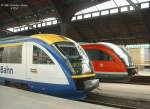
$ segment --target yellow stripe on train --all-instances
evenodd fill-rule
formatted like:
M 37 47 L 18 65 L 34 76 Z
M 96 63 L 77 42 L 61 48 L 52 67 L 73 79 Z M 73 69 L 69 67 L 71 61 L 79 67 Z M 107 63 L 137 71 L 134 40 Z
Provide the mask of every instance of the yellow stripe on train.
M 49 44 L 52 44 L 58 42 L 67 41 L 69 40 L 64 37 L 59 35 L 53 34 L 35 34 L 37 35 L 32 35 L 33 38 L 36 38 L 41 40 Z
M 96 76 L 96 74 L 85 74 L 81 75 L 73 75 L 72 78 L 75 79 L 85 78 L 92 77 Z
M 19 46 L 23 44 L 21 43 L 11 43 L 9 44 L 0 44 L 0 47 L 8 47 Z

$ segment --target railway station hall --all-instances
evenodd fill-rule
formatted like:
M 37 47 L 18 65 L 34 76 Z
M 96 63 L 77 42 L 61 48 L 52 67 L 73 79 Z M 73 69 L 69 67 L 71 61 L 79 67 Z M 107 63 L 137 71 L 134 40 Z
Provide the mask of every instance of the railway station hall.
M 150 0 L 0 0 L 0 109 L 80 109 L 150 109 Z

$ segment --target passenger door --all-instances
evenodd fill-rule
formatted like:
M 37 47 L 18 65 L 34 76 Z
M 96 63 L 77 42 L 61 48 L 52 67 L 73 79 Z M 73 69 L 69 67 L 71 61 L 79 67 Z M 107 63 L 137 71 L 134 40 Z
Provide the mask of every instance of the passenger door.
M 28 42 L 27 51 L 28 51 L 27 54 L 27 65 L 28 73 L 27 77 L 28 75 L 28 80 L 31 81 L 42 83 L 61 84 L 68 84 L 68 82 L 65 75 L 62 70 L 58 63 L 55 59 L 45 48 L 38 44 L 34 43 L 32 43 Z

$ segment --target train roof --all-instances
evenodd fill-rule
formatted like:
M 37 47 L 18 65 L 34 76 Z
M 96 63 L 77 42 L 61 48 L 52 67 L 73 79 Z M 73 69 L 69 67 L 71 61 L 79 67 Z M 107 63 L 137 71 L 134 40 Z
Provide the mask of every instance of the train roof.
M 96 43 L 99 44 L 103 45 L 112 49 L 118 48 L 119 46 L 115 44 L 107 42 L 100 42 Z
M 107 47 L 112 49 L 120 47 L 117 45 L 112 43 L 106 42 L 101 42 L 91 43 L 79 42 L 80 45 L 91 45 L 96 44 L 100 45 L 98 44 L 103 45 Z
M 37 35 L 33 35 L 30 37 L 39 39 L 49 44 L 53 44 L 53 43 L 65 41 L 69 41 L 68 38 L 65 37 L 60 35 L 52 34 L 35 34 Z
M 81 45 L 88 45 L 86 44 L 91 45 L 89 44 L 93 45 L 91 44 L 96 44 L 98 43 L 94 43 L 82 42 L 77 42 Z
M 81 45 L 93 45 L 94 44 L 101 45 L 113 50 L 114 52 L 118 54 L 118 55 L 123 53 L 122 49 L 117 45 L 112 43 L 106 42 L 98 42 L 96 43 L 81 43 Z
M 71 40 L 63 36 L 54 34 L 34 34 L 36 35 L 28 36 L 16 36 L 4 38 L 0 39 L 0 43 L 6 42 L 10 43 L 8 42 L 13 42 L 14 40 L 14 42 L 18 41 L 19 43 L 20 40 L 24 40 L 32 38 L 31 39 L 33 38 L 41 40 L 49 44 L 52 44 L 58 42 L 67 41 L 71 41 Z

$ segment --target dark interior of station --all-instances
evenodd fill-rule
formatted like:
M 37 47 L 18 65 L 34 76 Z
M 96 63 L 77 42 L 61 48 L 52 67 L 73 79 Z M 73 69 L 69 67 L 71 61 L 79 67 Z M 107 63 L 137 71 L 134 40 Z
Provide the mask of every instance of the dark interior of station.
M 1 27 L 0 32 L 1 30 L 1 37 L 3 37 L 15 35 L 28 35 L 40 33 L 49 33 L 60 34 L 65 35 L 77 41 L 89 42 L 106 41 L 123 44 L 149 43 L 150 26 L 149 19 L 150 19 L 149 12 L 149 8 L 147 9 L 140 9 L 140 3 L 135 5 L 131 0 L 126 0 L 129 1 L 129 6 L 131 6 L 135 8 L 136 9 L 128 12 L 119 12 L 116 14 L 112 14 L 108 13 L 107 15 L 95 17 L 93 18 L 88 18 L 84 20 L 71 21 L 71 20 L 75 13 L 83 9 L 102 3 L 109 1 L 107 0 L 37 0 L 39 1 L 33 0 L 11 0 L 12 3 L 25 4 L 28 6 L 20 7 L 16 7 L 19 9 L 15 9 L 15 7 L 10 8 L 10 7 L 1 7 L 0 23 Z M 58 20 L 58 24 L 57 24 L 50 26 L 38 28 L 36 28 L 31 25 L 29 25 L 33 22 L 40 22 L 41 19 L 47 18 L 48 17 L 54 17 Z M 15 33 L 11 32 L 12 31 L 7 30 L 7 28 L 12 27 L 19 27 L 23 25 L 28 25 L 30 29 L 27 31 L 23 31 Z M 4 1 L 2 0 L 2 3 L 9 2 L 6 0 Z M 120 9 L 122 7 L 116 7 Z

